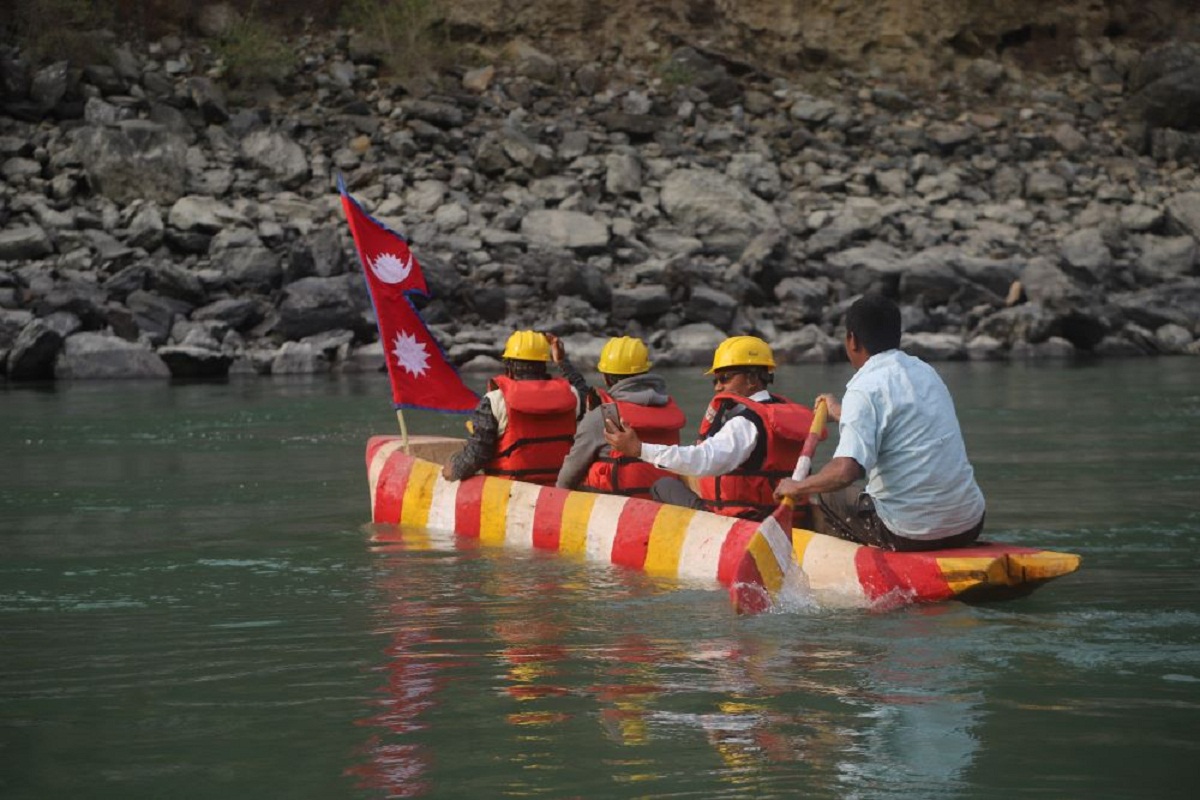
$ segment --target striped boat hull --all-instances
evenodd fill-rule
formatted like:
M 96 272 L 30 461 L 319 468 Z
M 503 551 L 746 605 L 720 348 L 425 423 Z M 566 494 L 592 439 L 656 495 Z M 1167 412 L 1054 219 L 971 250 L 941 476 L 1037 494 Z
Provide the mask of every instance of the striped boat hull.
M 399 436 L 371 437 L 366 454 L 373 522 L 392 525 L 451 544 L 460 537 L 486 544 L 548 550 L 716 588 L 733 587 L 740 565 L 755 554 L 749 548 L 760 523 L 650 501 L 547 487 L 490 476 L 478 476 L 457 483 L 442 479 L 440 464 L 416 454 L 442 460 L 449 442 L 455 450 L 459 441 L 415 436 L 409 443 L 415 454 L 404 453 Z M 1023 594 L 1054 577 L 1074 571 L 1080 562 L 1077 555 L 992 543 L 969 548 L 921 553 L 892 553 L 803 530 L 793 530 L 787 582 L 803 593 L 803 600 L 829 607 L 885 607 L 955 598 L 985 599 Z

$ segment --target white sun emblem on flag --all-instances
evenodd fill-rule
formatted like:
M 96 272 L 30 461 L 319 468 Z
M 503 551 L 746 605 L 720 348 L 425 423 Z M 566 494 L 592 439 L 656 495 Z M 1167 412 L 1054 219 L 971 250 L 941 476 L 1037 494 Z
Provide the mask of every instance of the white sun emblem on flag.
M 395 337 L 392 352 L 398 365 L 413 376 L 419 376 L 428 371 L 428 365 L 429 355 L 425 349 L 425 345 L 413 336 L 405 332 L 398 332 Z
M 373 270 L 378 278 L 385 283 L 393 284 L 403 282 L 409 275 L 412 268 L 412 258 L 410 253 L 407 262 L 395 254 L 384 252 L 375 257 L 371 265 Z

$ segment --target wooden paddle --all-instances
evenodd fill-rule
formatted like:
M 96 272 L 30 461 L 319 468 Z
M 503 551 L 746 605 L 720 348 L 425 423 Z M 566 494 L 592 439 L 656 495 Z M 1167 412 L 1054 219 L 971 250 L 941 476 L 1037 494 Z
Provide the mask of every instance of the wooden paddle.
M 759 613 L 769 608 L 774 597 L 778 596 L 788 570 L 794 566 L 791 537 L 794 502 L 790 497 L 784 499 L 776 510 L 762 522 L 750 539 L 730 585 L 730 597 L 737 613 Z M 794 480 L 803 480 L 811 470 L 813 454 L 824 433 L 828 412 L 826 402 L 822 399 L 817 402 L 809 432 L 792 475 Z

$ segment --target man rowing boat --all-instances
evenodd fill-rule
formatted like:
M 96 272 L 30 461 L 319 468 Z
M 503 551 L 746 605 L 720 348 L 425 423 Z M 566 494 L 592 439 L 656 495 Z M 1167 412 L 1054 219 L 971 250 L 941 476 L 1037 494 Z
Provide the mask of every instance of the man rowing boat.
M 846 313 L 845 350 L 855 371 L 841 403 L 832 395 L 823 395 L 831 418 L 839 422 L 840 442 L 830 462 L 816 474 L 800 481 L 784 479 L 776 489 L 775 496 L 798 501 L 815 494 L 814 521 L 816 531 L 897 552 L 968 546 L 976 540 L 984 526 L 985 502 L 968 459 L 950 392 L 935 370 L 924 362 L 899 350 L 901 331 L 900 311 L 894 302 L 880 295 L 863 295 Z M 865 476 L 865 487 L 855 484 Z

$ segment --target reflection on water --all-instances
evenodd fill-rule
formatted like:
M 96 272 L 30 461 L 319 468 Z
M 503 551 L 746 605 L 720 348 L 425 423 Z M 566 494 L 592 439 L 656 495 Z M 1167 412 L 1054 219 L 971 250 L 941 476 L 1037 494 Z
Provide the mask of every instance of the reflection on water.
M 693 592 L 690 620 L 678 620 L 679 595 L 637 573 L 554 557 L 479 546 L 465 537 L 444 551 L 391 526 L 371 526 L 375 537 L 391 543 L 375 547 L 375 634 L 386 643 L 373 670 L 385 677 L 360 724 L 366 732 L 360 762 L 349 770 L 361 785 L 399 798 L 443 793 L 469 772 L 483 785 L 494 779 L 510 794 L 543 794 L 551 773 L 556 793 L 609 794 L 615 784 L 642 792 L 705 795 L 716 784 L 737 796 L 788 796 L 799 777 L 811 797 L 923 797 L 951 795 L 963 787 L 979 746 L 978 730 L 984 718 L 978 672 L 968 656 L 981 626 L 965 606 L 933 607 L 871 618 L 871 635 L 848 633 L 841 628 L 849 619 L 811 609 L 805 614 L 774 614 L 745 626 L 730 619 L 718 592 L 697 620 Z M 488 732 L 484 757 L 466 745 L 467 732 L 454 727 L 461 720 Z M 805 637 L 777 635 L 798 625 L 807 626 Z M 944 640 L 949 629 L 960 639 Z
M 953 390 L 997 538 L 1084 554 L 1082 570 L 1012 604 L 907 608 L 884 613 L 822 609 L 799 603 L 784 613 L 736 619 L 724 593 L 683 588 L 624 569 L 408 531 L 390 537 L 359 529 L 369 515 L 362 456 L 367 436 L 394 429 L 384 376 L 231 382 L 222 385 L 74 384 L 47 391 L 0 390 L 0 777 L 3 800 L 274 797 L 832 798 L 1194 797 L 1200 687 L 1200 426 L 1200 359 L 1070 368 L 1027 365 L 939 364 Z M 782 369 L 778 389 L 801 398 L 845 383 L 842 366 Z M 712 391 L 693 370 L 668 375 L 690 412 Z M 457 434 L 462 419 L 413 413 L 410 430 Z

